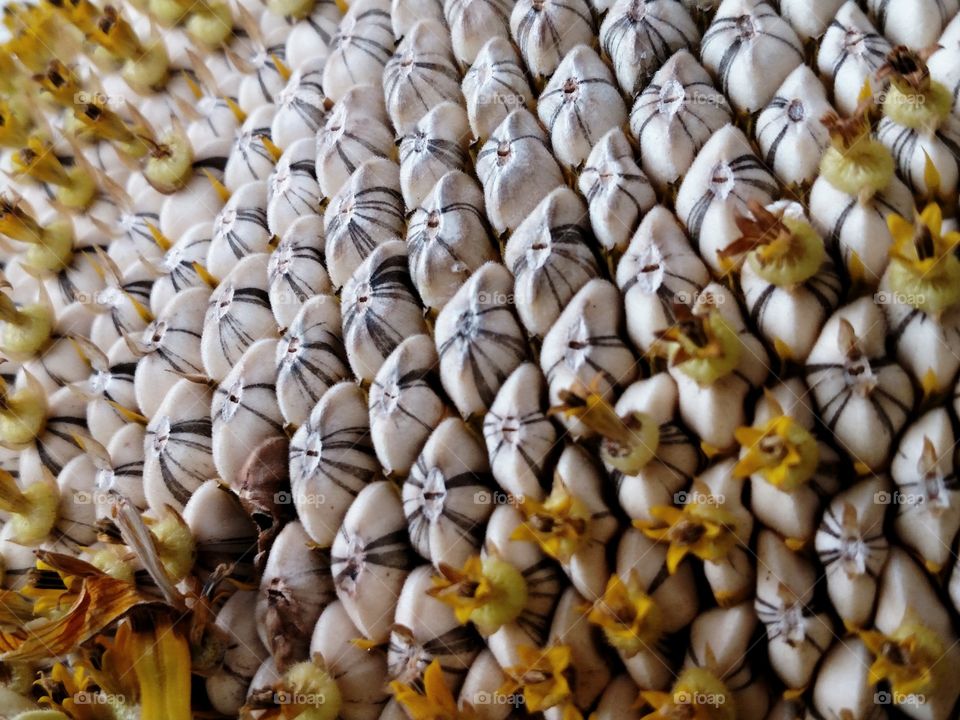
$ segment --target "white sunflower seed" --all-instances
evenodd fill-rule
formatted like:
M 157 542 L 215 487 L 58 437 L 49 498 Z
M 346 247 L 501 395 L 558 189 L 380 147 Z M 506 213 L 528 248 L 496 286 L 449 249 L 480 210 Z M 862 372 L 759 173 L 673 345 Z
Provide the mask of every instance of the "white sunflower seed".
M 378 461 L 386 473 L 393 473 L 403 476 L 409 472 L 434 429 L 446 413 L 443 401 L 437 391 L 438 379 L 435 374 L 438 358 L 432 337 L 421 334 L 412 336 L 400 343 L 388 357 L 372 382 L 369 394 L 369 413 L 371 434 Z
M 415 24 L 425 19 L 435 20 L 444 23 L 445 21 L 442 0 L 392 0 L 390 13 L 394 36 L 398 41 L 406 35 Z
M 857 718 L 868 718 L 877 711 L 875 687 L 869 680 L 869 669 L 873 656 L 859 638 L 852 638 L 841 642 L 835 642 L 825 656 L 818 671 L 812 695 L 812 701 L 816 711 L 826 717 L 833 715 L 839 717 L 842 712 Z
M 339 7 L 333 0 L 321 0 L 314 3 L 312 12 L 306 17 L 294 23 L 287 33 L 285 48 L 285 63 L 295 71 L 302 71 L 312 64 L 320 71 L 320 63 L 325 62 L 329 54 L 342 17 Z M 316 82 L 320 82 L 319 76 Z
M 891 475 L 898 491 L 897 515 L 894 526 L 900 539 L 920 556 L 928 568 L 943 568 L 950 559 L 949 549 L 960 527 L 960 495 L 952 449 L 957 441 L 946 409 L 937 408 L 927 412 L 906 428 L 891 464 Z
M 504 261 L 515 277 L 515 303 L 518 314 L 528 332 L 536 336 L 542 336 L 551 328 L 571 299 L 588 281 L 599 276 L 596 260 L 587 239 L 588 229 L 588 218 L 586 205 L 577 193 L 566 187 L 558 187 L 542 200 L 533 211 L 513 232 L 504 250 Z
M 93 310 L 96 314 L 89 332 L 89 337 L 92 343 L 106 352 L 122 336 L 142 331 L 147 325 L 148 315 L 146 308 L 149 303 L 152 281 L 152 273 L 141 261 L 126 267 L 122 275 L 111 272 L 120 268 L 104 268 L 106 278 L 105 287 L 99 291 L 87 307 Z
M 540 480 L 557 440 L 556 428 L 546 415 L 546 382 L 540 369 L 532 363 L 524 363 L 515 369 L 501 387 L 484 420 L 483 430 L 493 475 L 503 490 L 513 497 L 541 501 L 545 495 Z
M 595 35 L 593 16 L 590 6 L 583 0 L 564 2 L 557 0 L 520 0 L 514 5 L 510 18 L 511 33 L 522 54 L 530 73 L 536 78 L 546 77 L 552 74 L 566 54 L 577 45 L 592 43 Z
M 315 173 L 315 140 L 311 137 L 296 141 L 283 152 L 267 182 L 267 223 L 270 234 L 277 237 L 285 235 L 293 224 L 300 219 L 320 213 L 321 196 Z
M 578 385 L 596 388 L 598 393 L 608 398 L 616 395 L 633 380 L 637 372 L 636 359 L 619 335 L 623 320 L 618 290 L 611 282 L 595 278 L 584 285 L 568 304 L 544 338 L 540 356 L 540 366 L 548 380 L 550 402 L 555 405 L 561 403 L 561 394 Z M 587 431 L 578 419 L 564 419 L 564 424 L 579 436 Z
M 158 227 L 165 237 L 178 240 L 193 226 L 201 222 L 213 222 L 224 205 L 224 201 L 208 178 L 199 173 L 194 175 L 184 188 L 176 194 L 167 197 L 160 209 Z M 222 172 L 216 169 L 214 161 L 208 170 L 217 181 L 222 181 Z M 198 170 L 207 164 L 195 161 L 195 166 Z M 121 267 L 125 272 L 128 266 L 124 264 Z
M 382 91 L 378 85 L 363 84 L 353 86 L 334 106 L 322 127 L 316 134 L 316 168 L 318 181 L 323 195 L 331 198 L 336 195 L 358 167 L 366 160 L 377 158 L 385 159 L 394 157 L 394 135 L 388 124 Z
M 263 141 L 264 139 L 271 140 L 271 127 L 276 111 L 275 105 L 265 105 L 258 108 L 247 117 L 236 136 L 224 172 L 224 184 L 231 193 L 235 192 L 246 183 L 257 180 L 266 180 L 275 163 L 275 158 Z
M 478 153 L 476 163 L 477 175 L 483 185 L 487 214 L 494 229 L 501 234 L 518 226 L 550 191 L 563 184 L 563 176 L 551 152 L 548 138 L 534 116 L 526 109 L 517 109 L 507 115 Z
M 603 249 L 623 251 L 637 228 L 642 216 L 655 205 L 656 197 L 650 182 L 636 163 L 632 149 L 622 129 L 618 127 L 612 129 L 600 138 L 590 152 L 578 181 L 578 188 L 589 204 L 590 224 Z
M 378 246 L 357 269 L 344 287 L 341 293 L 344 343 L 348 360 L 355 376 L 362 380 L 371 381 L 388 356 L 405 338 L 426 331 L 422 312 L 409 274 L 406 248 L 402 241 L 390 241 Z
M 898 172 L 918 195 L 930 196 L 936 190 L 935 197 L 946 203 L 952 203 L 957 195 L 958 177 L 960 173 L 956 152 L 960 145 L 960 118 L 950 114 L 935 132 L 914 130 L 898 124 L 888 117 L 882 118 L 877 129 L 877 138 L 889 149 L 895 160 Z M 925 172 L 928 162 L 932 162 L 939 175 L 937 188 L 928 187 Z
M 734 431 L 746 423 L 745 398 L 752 388 L 759 387 L 770 373 L 769 358 L 761 342 L 748 329 L 732 292 L 721 284 L 714 282 L 704 288 L 696 300 L 693 310 L 695 315 L 715 308 L 731 330 L 737 333 L 741 348 L 740 357 L 733 371 L 709 384 L 701 385 L 698 381 L 674 365 L 668 370 L 678 385 L 680 412 L 684 421 L 703 441 L 716 448 L 730 448 L 735 444 Z
M 701 614 L 691 626 L 690 643 L 684 663 L 685 667 L 706 667 L 732 691 L 730 701 L 735 702 L 737 717 L 765 717 L 769 702 L 769 692 L 761 679 L 753 679 L 753 669 L 744 659 L 758 620 L 753 610 L 747 602 L 732 607 L 711 609 Z
M 167 504 L 178 510 L 183 508 L 194 491 L 205 481 L 218 475 L 212 456 L 212 426 L 210 418 L 210 405 L 213 391 L 206 386 L 182 378 L 169 390 L 147 427 L 144 448 L 145 456 L 143 474 L 144 493 L 150 507 L 159 513 Z
M 350 377 L 341 335 L 341 320 L 338 303 L 333 296 L 320 294 L 310 298 L 302 307 L 278 343 L 276 359 L 277 373 L 277 400 L 286 423 L 297 426 L 304 424 L 313 408 L 331 386 Z
M 725 96 L 714 88 L 709 75 L 689 51 L 679 50 L 655 73 L 650 83 L 636 98 L 630 114 L 631 134 L 638 144 L 641 167 L 654 184 L 662 190 L 682 178 L 703 146 L 713 134 L 732 119 L 732 112 Z M 670 147 L 670 153 L 658 152 L 661 147 Z
M 893 359 L 886 356 L 884 345 L 886 325 L 882 311 L 870 298 L 862 298 L 834 312 L 825 325 L 807 360 L 806 375 L 824 423 L 840 445 L 859 465 L 882 470 L 892 449 L 891 445 L 908 418 L 914 403 L 914 391 L 908 375 Z
M 136 411 L 138 407 L 135 390 L 135 372 L 138 359 L 123 339 L 119 339 L 111 346 L 109 354 L 94 360 L 91 353 L 87 353 L 91 360 L 93 372 L 85 384 L 85 390 L 91 394 L 86 414 L 88 427 L 91 435 L 100 443 L 106 445 L 117 431 L 129 424 L 129 419 L 117 407 Z
M 206 268 L 216 279 L 225 278 L 241 260 L 253 254 L 270 252 L 271 233 L 267 221 L 267 209 L 269 188 L 266 181 L 252 181 L 235 190 L 228 201 L 213 222 L 213 233 L 206 261 Z
M 659 204 L 649 211 L 634 234 L 626 251 L 617 266 L 616 281 L 624 297 L 627 333 L 638 350 L 647 353 L 662 332 L 675 323 L 674 304 L 690 305 L 710 280 L 709 272 L 691 247 L 677 218 L 663 206 Z
M 884 274 L 874 300 L 881 304 L 887 320 L 890 338 L 895 345 L 897 360 L 911 375 L 918 384 L 925 386 L 932 381 L 932 391 L 937 394 L 948 392 L 960 366 L 960 307 L 947 308 L 937 319 L 905 302 L 897 302 L 897 296 L 889 287 L 888 274 Z
M 835 636 L 829 615 L 816 612 L 814 605 L 814 591 L 816 576 L 814 568 L 803 556 L 791 551 L 775 533 L 764 531 L 759 535 L 757 548 L 759 569 L 754 607 L 761 622 L 765 625 L 768 642 L 767 651 L 771 666 L 788 688 L 805 688 L 813 677 L 817 664 Z
M 809 200 L 810 218 L 816 230 L 827 241 L 829 246 L 836 248 L 850 275 L 861 277 L 870 285 L 877 285 L 887 266 L 892 239 L 886 219 L 891 213 L 910 218 L 912 201 L 910 189 L 897 177 L 891 177 L 890 183 L 866 202 L 862 202 L 856 197 L 847 194 L 835 187 L 824 177 L 820 175 L 812 186 Z
M 293 663 L 307 659 L 313 630 L 324 607 L 335 599 L 331 571 L 330 551 L 315 548 L 300 523 L 294 521 L 287 524 L 277 537 L 271 549 L 260 583 L 255 612 L 257 631 L 261 642 L 270 652 L 278 668 L 282 670 Z M 256 686 L 256 676 L 250 689 Z
M 833 83 L 833 102 L 841 114 L 850 115 L 855 111 L 861 90 L 865 81 L 872 78 L 877 70 L 883 65 L 891 47 L 890 43 L 880 35 L 855 2 L 848 0 L 839 9 L 820 41 L 817 57 L 817 65 L 821 75 Z M 873 90 L 875 94 L 883 88 L 879 83 Z
M 512 622 L 505 625 L 487 638 L 488 646 L 502 668 L 517 665 L 520 661 L 517 648 L 522 645 L 539 647 L 546 641 L 554 609 L 565 583 L 562 572 L 555 562 L 544 554 L 536 543 L 512 539 L 513 534 L 523 521 L 523 517 L 515 506 L 508 505 L 497 505 L 489 519 L 484 544 L 484 553 L 496 556 L 511 564 L 522 573 L 527 584 L 528 600 L 520 615 Z
M 721 88 L 737 110 L 751 113 L 759 110 L 773 98 L 776 89 L 793 70 L 804 61 L 801 42 L 791 28 L 765 0 L 723 0 L 703 36 L 701 47 L 701 57 L 704 65 L 719 78 Z
M 684 497 L 685 504 L 706 504 L 712 507 L 717 507 L 733 516 L 734 522 L 731 530 L 737 542 L 724 557 L 716 560 L 708 560 L 703 563 L 704 574 L 716 600 L 723 607 L 746 600 L 751 596 L 755 588 L 757 569 L 750 559 L 748 546 L 753 528 L 754 518 L 742 502 L 744 479 L 734 477 L 733 470 L 735 462 L 732 458 L 712 464 L 698 476 L 691 487 L 692 491 Z
M 448 101 L 461 102 L 460 83 L 460 74 L 453 59 L 449 33 L 443 24 L 435 20 L 425 19 L 415 24 L 397 46 L 396 51 L 385 66 L 382 78 L 386 107 L 394 128 L 398 134 L 405 135 L 413 131 L 420 119 L 439 104 Z
M 250 67 L 250 72 L 245 72 L 240 82 L 237 95 L 237 103 L 243 111 L 249 114 L 273 102 L 282 91 L 286 82 L 285 73 L 281 73 L 278 63 L 286 63 L 286 41 L 288 30 L 282 25 L 263 33 L 262 40 L 252 43 L 247 57 L 243 58 Z
M 292 73 L 285 87 L 276 100 L 277 108 L 271 127 L 271 139 L 277 146 L 285 149 L 298 140 L 307 139 L 314 141 L 317 133 L 327 119 L 330 103 L 323 93 L 322 80 L 324 61 L 323 57 L 313 57 Z M 328 6 L 333 3 L 319 3 L 318 7 Z
M 190 288 L 204 286 L 204 281 L 197 273 L 195 264 L 205 265 L 208 255 L 213 233 L 213 223 L 203 222 L 191 226 L 164 254 L 155 267 L 161 274 L 155 279 L 151 288 L 149 308 L 154 315 L 160 315 L 163 309 L 175 295 Z
M 332 286 L 324 266 L 323 245 L 323 221 L 318 215 L 305 215 L 295 220 L 287 229 L 270 258 L 268 265 L 269 298 L 272 311 L 279 327 L 288 328 L 305 303 L 316 295 L 332 294 Z
M 345 381 L 331 387 L 313 409 L 307 422 L 301 426 L 291 441 L 289 459 L 291 494 L 299 518 L 312 541 L 324 548 L 332 544 L 343 519 L 356 496 L 378 476 L 379 470 L 374 453 L 367 418 L 367 409 L 363 393 L 353 382 Z
M 791 26 L 799 38 L 805 42 L 820 38 L 827 29 L 832 19 L 845 0 L 817 0 L 816 4 L 808 0 L 782 0 L 779 4 L 780 14 Z
M 498 127 L 512 110 L 529 105 L 534 101 L 520 58 L 509 39 L 504 37 L 491 37 L 479 50 L 462 83 L 462 92 L 465 99 L 470 126 L 476 138 L 484 140 Z
M 399 167 L 389 159 L 370 159 L 360 165 L 331 200 L 324 214 L 325 242 L 325 257 L 330 278 L 336 288 L 343 287 L 366 258 L 381 244 L 404 236 L 404 206 L 400 190 Z
M 268 269 L 269 257 L 265 252 L 243 257 L 210 295 L 204 320 L 200 348 L 204 367 L 211 378 L 218 381 L 223 380 L 247 349 L 258 340 L 278 337 L 277 326 L 270 305 L 268 291 Z
M 632 681 L 628 675 L 622 674 L 614 678 L 605 689 L 597 705 L 595 712 L 597 720 L 631 720 L 635 712 L 631 707 L 639 692 L 638 686 Z
M 407 542 L 408 534 L 399 493 L 394 485 L 386 481 L 372 483 L 362 490 L 348 510 L 332 547 L 332 561 L 331 570 L 337 594 L 351 620 L 366 638 L 381 643 L 387 641 L 400 592 L 409 571 L 414 566 L 414 556 Z
M 682 563 L 672 575 L 666 569 L 667 547 L 649 538 L 636 528 L 628 528 L 620 538 L 616 556 L 616 573 L 626 580 L 632 576 L 638 581 L 641 588 L 656 602 L 661 614 L 660 620 L 663 631 L 667 633 L 678 632 L 694 620 L 699 610 L 699 598 L 695 582 L 695 576 L 690 563 Z M 663 676 L 668 668 L 661 668 L 657 674 Z M 628 672 L 632 673 L 628 664 Z
M 653 75 L 677 50 L 693 48 L 700 41 L 700 34 L 694 21 L 682 3 L 659 0 L 648 1 L 641 0 L 600 0 L 598 4 L 611 7 L 600 26 L 599 41 L 605 55 L 611 60 L 619 85 L 628 98 L 633 98 L 643 90 Z
M 577 168 L 586 160 L 594 144 L 611 129 L 624 125 L 627 120 L 627 110 L 610 70 L 589 45 L 578 45 L 567 52 L 539 97 L 537 107 L 538 116 L 550 133 L 554 154 L 560 162 Z
M 464 65 L 472 64 L 483 46 L 491 39 L 497 37 L 509 38 L 510 32 L 509 24 L 511 12 L 515 4 L 514 0 L 485 0 L 476 3 L 465 0 L 446 0 L 443 4 L 444 17 L 450 29 L 453 50 L 458 61 Z
M 630 417 L 632 413 L 643 413 L 659 425 L 659 437 L 654 456 L 634 475 L 626 475 L 620 470 L 607 466 L 613 480 L 621 507 L 633 520 L 653 520 L 649 510 L 655 506 L 672 504 L 686 495 L 684 488 L 689 486 L 698 468 L 700 457 L 694 441 L 679 423 L 678 392 L 675 382 L 668 373 L 658 373 L 647 379 L 638 380 L 625 389 L 615 405 L 616 413 L 621 417 Z
M 186 289 L 173 296 L 155 320 L 147 326 L 141 334 L 130 339 L 132 348 L 139 357 L 134 376 L 134 385 L 136 404 L 145 416 L 152 418 L 182 374 L 199 374 L 203 372 L 201 349 L 201 340 L 206 309 L 210 298 L 209 288 L 205 286 Z
M 412 571 L 406 579 L 398 601 L 395 616 L 395 626 L 391 633 L 387 652 L 388 678 L 409 684 L 420 679 L 429 664 L 436 659 L 440 664 L 448 685 L 455 695 L 483 644 L 474 627 L 460 623 L 449 606 L 427 594 L 432 587 L 436 569 L 430 565 L 423 565 Z
M 239 590 L 228 599 L 217 614 L 216 625 L 229 638 L 221 667 L 217 668 L 205 681 L 205 687 L 212 706 L 219 712 L 227 715 L 237 713 L 244 702 L 248 688 L 257 670 L 269 654 L 258 637 L 255 620 L 256 592 L 251 590 Z
M 73 340 L 73 336 L 88 337 L 95 317 L 85 304 L 78 302 L 70 305 L 62 312 L 56 313 L 57 319 L 52 330 L 47 344 L 40 353 L 24 362 L 22 366 L 44 389 L 47 393 L 53 393 L 60 387 L 85 380 L 89 377 L 91 369 L 90 361 L 84 358 L 83 354 Z M 91 351 L 101 354 L 106 351 L 92 343 Z
M 457 568 L 462 567 L 469 556 L 478 550 L 483 539 L 484 525 L 492 510 L 488 461 L 483 446 L 463 421 L 457 418 L 448 418 L 440 423 L 432 433 L 403 485 L 402 499 L 412 546 L 418 553 L 438 567 L 442 564 Z
M 571 685 L 572 699 L 578 707 L 591 707 L 610 681 L 612 673 L 609 665 L 605 662 L 593 628 L 589 623 L 584 622 L 582 609 L 585 604 L 585 598 L 576 592 L 576 588 L 570 587 L 561 595 L 551 623 L 550 642 L 570 646 L 573 681 Z M 545 713 L 545 717 L 557 712 L 557 708 L 552 708 Z
M 810 67 L 801 65 L 790 73 L 777 90 L 775 95 L 757 117 L 755 136 L 764 160 L 781 182 L 788 186 L 812 183 L 818 175 L 820 159 L 830 141 L 829 133 L 820 120 L 834 110 L 827 99 L 825 88 Z
M 816 533 L 821 514 L 823 499 L 834 495 L 839 487 L 837 478 L 848 469 L 837 452 L 824 442 L 817 441 L 818 463 L 813 475 L 800 487 L 784 490 L 767 481 L 761 474 L 751 475 L 751 509 L 758 520 L 776 531 L 796 545 L 808 543 Z M 813 408 L 808 399 L 809 391 L 801 378 L 792 378 L 765 389 L 765 395 L 757 400 L 752 426 L 760 429 L 782 413 L 810 432 L 814 431 L 816 422 Z M 746 448 L 741 451 L 741 458 L 746 452 Z
M 825 571 L 830 602 L 844 623 L 852 627 L 862 627 L 870 622 L 876 597 L 878 577 L 888 557 L 889 544 L 883 529 L 884 518 L 890 497 L 890 481 L 882 476 L 872 476 L 841 492 L 833 498 L 824 513 L 822 522 L 815 538 L 815 547 L 819 560 Z
M 769 282 L 760 276 L 749 261 L 741 265 L 740 278 L 745 303 L 752 324 L 770 344 L 787 349 L 791 358 L 803 363 L 812 348 L 827 317 L 836 309 L 842 290 L 842 282 L 831 258 L 827 254 L 817 272 L 804 282 L 783 287 Z M 807 223 L 801 205 L 790 201 L 780 201 L 765 208 L 775 214 L 782 212 L 785 217 Z
M 423 115 L 412 129 L 402 136 L 399 145 L 400 169 L 400 181 L 404 200 L 408 209 L 416 208 L 423 202 L 433 187 L 449 171 L 466 169 L 468 164 L 468 154 L 469 128 L 466 113 L 460 105 L 454 102 L 442 102 Z
M 265 438 L 283 435 L 283 420 L 276 402 L 276 388 L 277 370 L 274 360 L 277 350 L 278 340 L 264 339 L 250 344 L 215 390 L 211 403 L 213 437 L 212 448 L 214 460 L 219 475 L 226 484 L 235 490 L 239 489 L 238 472 L 249 451 Z
M 607 544 L 611 541 L 617 529 L 617 521 L 604 501 L 602 493 L 603 479 L 599 469 L 588 453 L 580 445 L 570 444 L 564 449 L 557 463 L 554 478 L 554 486 L 561 483 L 569 494 L 579 500 L 590 514 L 588 526 L 583 543 L 562 565 L 579 594 L 592 601 L 603 595 L 606 582 L 610 574 L 606 557 Z
M 383 652 L 371 652 L 357 647 L 351 642 L 361 636 L 340 601 L 334 600 L 323 610 L 314 628 L 310 646 L 310 657 L 319 654 L 323 659 L 326 669 L 336 680 L 342 703 L 339 714 L 345 720 L 377 720 L 389 697 L 383 680 L 387 675 L 387 665 Z
M 904 45 L 914 48 L 925 48 L 935 44 L 948 20 L 958 12 L 958 4 L 956 0 L 943 0 L 930 4 L 915 5 L 901 0 L 868 0 L 866 5 L 879 31 L 883 34 L 895 45 Z
M 486 262 L 499 260 L 498 255 L 488 234 L 483 208 L 483 194 L 475 180 L 465 173 L 455 170 L 443 175 L 409 217 L 406 240 L 410 257 L 411 275 L 421 298 L 427 307 L 440 309 L 450 300 L 471 274 Z
M 257 528 L 241 504 L 236 494 L 215 478 L 207 481 L 194 491 L 182 512 L 182 518 L 191 531 L 196 547 L 196 557 L 193 571 L 200 579 L 205 580 L 222 565 L 233 566 L 237 578 L 253 578 L 253 562 L 257 545 Z
M 437 318 L 434 334 L 440 360 L 440 375 L 444 388 L 463 417 L 485 411 L 493 401 L 500 387 L 514 369 L 527 358 L 526 339 L 513 311 L 512 278 L 504 266 L 491 262 L 480 267 L 445 306 Z
M 723 265 L 717 253 L 741 236 L 734 220 L 747 211 L 747 204 L 754 200 L 764 205 L 770 204 L 779 193 L 777 183 L 764 164 L 754 153 L 747 137 L 736 127 L 728 125 L 716 132 L 698 153 L 679 189 L 676 200 L 676 214 L 686 226 L 704 262 L 715 272 L 723 272 Z
M 352 86 L 365 83 L 380 84 L 384 68 L 395 50 L 389 0 L 362 0 L 352 4 L 340 23 L 330 49 L 330 54 L 325 65 L 322 85 L 327 95 L 336 101 L 343 97 Z
M 490 702 L 488 698 L 494 698 L 507 681 L 507 677 L 493 655 L 488 649 L 483 649 L 475 659 L 469 669 L 460 691 L 459 701 L 462 705 L 468 703 L 474 707 L 480 720 L 506 720 L 512 710 L 512 706 L 505 702 Z

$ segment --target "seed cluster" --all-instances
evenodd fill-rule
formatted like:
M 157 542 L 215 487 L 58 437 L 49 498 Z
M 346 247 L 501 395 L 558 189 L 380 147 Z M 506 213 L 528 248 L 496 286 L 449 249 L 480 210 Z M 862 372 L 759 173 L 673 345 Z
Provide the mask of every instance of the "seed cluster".
M 557 720 L 657 718 L 813 720 L 960 718 L 960 561 L 955 550 L 960 529 L 960 230 L 960 17 L 956 0 L 165 0 L 40 0 L 3 9 L 8 38 L 0 54 L 0 164 L 8 181 L 0 197 L 0 716 L 24 720 L 186 720 L 194 716 L 318 720 L 502 720 L 521 713 Z

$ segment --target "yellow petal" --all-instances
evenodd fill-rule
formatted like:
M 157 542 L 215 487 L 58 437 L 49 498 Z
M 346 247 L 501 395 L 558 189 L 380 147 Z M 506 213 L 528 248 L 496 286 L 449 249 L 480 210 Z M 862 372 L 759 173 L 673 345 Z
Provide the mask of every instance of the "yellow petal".
M 762 440 L 766 434 L 764 430 L 757 428 L 747 426 L 737 427 L 734 434 L 737 441 L 742 447 L 752 447 Z
M 942 223 L 942 213 L 941 209 L 937 203 L 929 203 L 924 209 L 920 216 L 920 221 L 930 230 L 932 235 L 936 238 L 941 237 Z
M 925 161 L 924 174 L 924 183 L 930 195 L 937 195 L 940 187 L 941 177 L 935 165 L 926 150 L 924 150 Z
M 895 244 L 908 242 L 913 239 L 914 226 L 904 218 L 896 214 L 890 214 L 887 218 L 887 225 Z
M 185 637 L 176 631 L 170 618 L 156 618 L 153 626 L 140 632 L 135 627 L 132 636 L 132 648 L 135 654 L 133 665 L 138 681 L 141 700 L 141 720 L 191 720 L 191 681 L 190 672 L 191 662 L 189 645 Z
M 684 545 L 671 544 L 667 552 L 666 561 L 668 570 L 671 575 L 675 574 L 677 568 L 688 552 L 689 547 Z
M 733 477 L 739 479 L 747 477 L 752 475 L 765 467 L 765 463 L 759 454 L 751 451 L 738 461 L 733 470 Z
M 152 601 L 140 593 L 132 584 L 104 575 L 85 579 L 80 595 L 72 607 L 62 616 L 54 621 L 31 627 L 29 631 L 18 630 L 11 632 L 0 631 L 0 659 L 7 662 L 18 661 L 38 661 L 45 658 L 64 656 L 100 632 L 134 607 Z
M 424 687 L 427 698 L 431 700 L 437 705 L 444 708 L 455 710 L 456 704 L 451 691 L 446 685 L 441 666 L 439 660 L 435 659 L 430 664 L 424 674 Z

